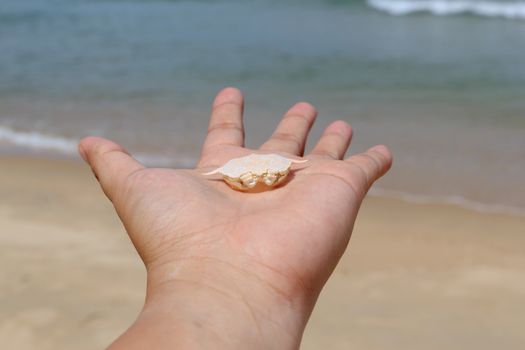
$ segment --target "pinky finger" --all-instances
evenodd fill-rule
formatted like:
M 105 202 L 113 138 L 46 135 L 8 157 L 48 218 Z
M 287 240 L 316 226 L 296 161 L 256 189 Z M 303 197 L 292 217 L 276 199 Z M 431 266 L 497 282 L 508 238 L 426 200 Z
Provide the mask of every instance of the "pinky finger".
M 349 157 L 345 161 L 355 165 L 354 169 L 358 172 L 365 184 L 368 189 L 373 183 L 387 172 L 392 167 L 393 157 L 391 152 L 385 145 L 377 145 L 362 153 Z

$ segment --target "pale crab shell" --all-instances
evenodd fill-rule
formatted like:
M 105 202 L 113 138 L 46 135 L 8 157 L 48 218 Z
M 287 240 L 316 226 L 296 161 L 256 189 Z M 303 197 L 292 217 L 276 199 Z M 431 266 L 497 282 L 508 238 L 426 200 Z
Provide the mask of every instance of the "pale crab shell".
M 252 154 L 247 156 L 232 159 L 223 166 L 203 175 L 210 175 L 218 173 L 222 175 L 225 181 L 237 189 L 246 189 L 253 188 L 258 182 L 262 182 L 269 186 L 273 186 L 281 182 L 287 175 L 291 167 L 292 163 L 303 163 L 308 161 L 291 159 L 275 154 Z

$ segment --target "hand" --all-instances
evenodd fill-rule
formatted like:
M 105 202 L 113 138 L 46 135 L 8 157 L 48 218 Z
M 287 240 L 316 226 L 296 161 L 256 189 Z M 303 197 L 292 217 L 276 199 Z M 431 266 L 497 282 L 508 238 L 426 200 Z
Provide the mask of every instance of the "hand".
M 132 241 L 145 264 L 148 275 L 147 297 L 144 309 L 135 324 L 113 344 L 112 348 L 140 349 L 187 348 L 242 348 L 287 349 L 298 348 L 304 328 L 320 291 L 346 248 L 361 201 L 374 181 L 391 167 L 392 157 L 386 146 L 376 146 L 363 153 L 342 160 L 350 142 L 352 131 L 347 122 L 335 121 L 327 127 L 312 152 L 303 157 L 309 160 L 280 187 L 260 193 L 245 193 L 233 190 L 223 181 L 211 180 L 201 174 L 225 164 L 230 159 L 254 153 L 277 153 L 290 158 L 302 157 L 308 133 L 316 117 L 316 110 L 307 103 L 297 103 L 284 116 L 271 138 L 257 150 L 245 149 L 242 117 L 243 99 L 238 89 L 226 88 L 215 99 L 208 132 L 197 168 L 192 170 L 154 169 L 146 168 L 134 159 L 120 146 L 108 140 L 92 137 L 84 138 L 79 145 L 79 152 L 92 168 L 108 198 L 112 201 Z

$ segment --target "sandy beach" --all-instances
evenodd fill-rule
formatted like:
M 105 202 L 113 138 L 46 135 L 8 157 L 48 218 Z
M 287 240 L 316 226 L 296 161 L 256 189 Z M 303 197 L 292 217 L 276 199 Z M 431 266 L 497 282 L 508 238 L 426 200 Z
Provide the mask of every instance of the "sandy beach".
M 525 335 L 522 330 L 525 322 L 525 255 L 525 218 L 493 214 L 483 214 L 452 206 L 415 204 L 393 199 L 371 197 L 367 199 L 359 216 L 350 246 L 322 294 L 304 336 L 303 349 L 495 349 L 519 349 L 525 342 Z M 2 269 L 0 292 L 0 343 L 5 349 L 99 349 L 104 347 L 133 321 L 140 309 L 144 296 L 145 271 L 117 218 L 87 167 L 78 162 L 5 156 L 0 159 L 3 170 L 0 175 L 0 262 Z
M 410 203 L 395 199 L 371 197 L 366 200 L 359 216 L 349 248 L 320 297 L 304 336 L 302 349 L 495 349 L 520 349 L 525 343 L 525 277 L 525 218 L 498 214 L 483 214 L 454 206 Z M 145 271 L 117 218 L 87 167 L 78 162 L 9 156 L 2 156 L 0 178 L 0 305 L 0 343 L 4 349 L 100 349 L 107 345 L 133 321 L 140 309 L 144 296 Z

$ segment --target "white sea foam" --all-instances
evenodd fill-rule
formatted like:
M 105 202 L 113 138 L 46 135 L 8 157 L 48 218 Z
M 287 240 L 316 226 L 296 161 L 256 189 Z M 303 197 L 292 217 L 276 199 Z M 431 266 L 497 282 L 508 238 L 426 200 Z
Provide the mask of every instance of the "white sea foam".
M 45 134 L 33 131 L 22 131 L 14 130 L 8 127 L 0 125 L 0 142 L 6 142 L 12 145 L 19 146 L 26 149 L 40 151 L 49 151 L 69 156 L 76 156 L 79 139 L 67 138 L 60 136 Z M 135 153 L 135 158 L 147 166 L 164 167 L 168 167 L 172 166 L 186 168 L 194 166 L 195 160 L 189 157 L 172 158 L 164 155 L 148 153 Z
M 373 8 L 387 13 L 393 15 L 405 15 L 418 12 L 425 12 L 440 16 L 459 14 L 471 14 L 486 17 L 496 17 L 510 19 L 525 19 L 525 2 L 503 2 L 452 0 L 367 0 L 367 4 Z
M 438 195 L 425 195 L 408 193 L 400 191 L 382 189 L 373 187 L 370 192 L 370 195 L 379 197 L 396 198 L 410 203 L 433 204 L 442 204 L 453 205 L 479 212 L 484 213 L 506 214 L 516 216 L 525 216 L 525 208 L 501 204 L 479 202 L 457 195 L 440 196 Z
M 29 132 L 25 131 L 17 131 L 7 127 L 0 125 L 0 141 L 4 141 L 14 145 L 40 150 L 49 150 L 59 152 L 59 153 L 71 155 L 76 153 L 78 140 L 67 138 L 43 134 L 32 131 Z

